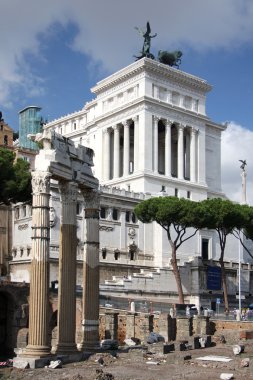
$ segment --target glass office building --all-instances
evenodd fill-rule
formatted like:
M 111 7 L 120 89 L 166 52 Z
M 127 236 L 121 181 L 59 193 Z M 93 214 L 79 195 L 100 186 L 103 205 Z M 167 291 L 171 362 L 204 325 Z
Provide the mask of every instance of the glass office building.
M 32 141 L 27 137 L 30 134 L 35 134 L 40 132 L 42 128 L 42 118 L 40 113 L 41 109 L 40 107 L 34 106 L 29 106 L 19 112 L 19 144 L 21 148 L 29 149 L 34 150 L 38 150 L 38 145 Z

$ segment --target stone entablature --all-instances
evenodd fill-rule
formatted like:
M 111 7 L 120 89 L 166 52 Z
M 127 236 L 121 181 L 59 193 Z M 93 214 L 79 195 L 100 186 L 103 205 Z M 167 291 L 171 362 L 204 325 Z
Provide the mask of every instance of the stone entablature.
M 97 96 L 110 88 L 114 87 L 119 83 L 128 79 L 140 73 L 144 70 L 148 71 L 151 75 L 153 72 L 156 76 L 160 76 L 164 80 L 165 78 L 169 80 L 174 79 L 175 82 L 182 85 L 186 88 L 196 89 L 203 94 L 205 94 L 213 88 L 206 81 L 202 79 L 169 66 L 147 58 L 142 59 L 133 63 L 119 71 L 104 79 L 97 83 L 97 85 L 90 90 L 97 95 Z
M 211 86 L 206 81 L 168 66 L 159 63 L 146 58 L 134 63 L 101 81 L 90 90 L 96 94 L 96 99 L 87 103 L 82 110 L 62 117 L 47 124 L 45 128 L 57 128 L 57 132 L 64 134 L 73 132 L 83 127 L 88 123 L 92 123 L 98 118 L 110 111 L 114 111 L 134 100 L 140 99 L 144 96 L 164 102 L 171 106 L 175 106 L 199 115 L 205 115 L 203 98 L 207 92 L 211 90 Z M 148 91 L 144 93 L 144 81 L 151 82 L 147 87 Z

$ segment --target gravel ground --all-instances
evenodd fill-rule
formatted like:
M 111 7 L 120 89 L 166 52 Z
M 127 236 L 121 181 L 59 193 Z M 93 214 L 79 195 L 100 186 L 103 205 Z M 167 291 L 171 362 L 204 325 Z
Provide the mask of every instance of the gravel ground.
M 18 369 L 8 368 L 0 369 L 0 380 L 25 380 L 32 379 L 54 380 L 58 379 L 65 380 L 151 380 L 180 379 L 209 380 L 220 379 L 221 373 L 232 373 L 235 379 L 253 379 L 253 342 L 247 342 L 243 353 L 235 356 L 231 345 L 221 344 L 209 348 L 174 352 L 164 355 L 161 343 L 146 346 L 146 349 L 142 348 L 137 348 L 131 349 L 127 352 L 107 353 L 97 353 L 91 356 L 85 361 L 63 365 L 63 368 L 51 369 L 47 368 L 39 369 Z M 229 362 L 214 362 L 197 360 L 198 357 L 202 357 L 208 355 L 212 355 L 225 356 L 233 359 Z M 242 367 L 241 363 L 244 358 L 249 358 L 249 367 Z

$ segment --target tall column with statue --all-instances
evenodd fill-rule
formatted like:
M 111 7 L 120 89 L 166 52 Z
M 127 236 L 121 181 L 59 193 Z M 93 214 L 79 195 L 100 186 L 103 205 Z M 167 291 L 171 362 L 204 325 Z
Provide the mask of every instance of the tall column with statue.
M 99 347 L 99 195 L 96 190 L 88 189 L 83 189 L 82 192 L 84 199 L 84 229 L 85 227 L 84 236 L 83 282 L 83 322 L 82 320 L 83 328 L 83 334 L 82 341 L 79 347 L 80 350 L 91 351 Z
M 246 160 L 238 160 L 242 163 L 240 167 L 241 169 L 242 185 L 242 196 L 241 203 L 243 204 L 247 204 L 246 187 L 246 175 L 247 177 L 246 168 L 245 170 L 246 164 L 247 166 Z
M 49 250 L 50 228 L 49 210 L 50 186 L 50 180 L 51 174 L 48 172 L 36 171 L 32 173 L 32 188 L 33 194 L 32 207 L 33 211 L 32 216 L 32 250 L 31 273 L 30 286 L 29 309 L 29 335 L 28 344 L 24 353 L 25 356 L 41 358 L 50 355 L 50 348 L 48 338 L 49 334 Z

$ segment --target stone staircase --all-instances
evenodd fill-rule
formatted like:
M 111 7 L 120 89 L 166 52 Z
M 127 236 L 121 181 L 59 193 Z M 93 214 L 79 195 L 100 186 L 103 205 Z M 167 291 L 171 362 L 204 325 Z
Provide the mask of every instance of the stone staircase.
M 143 269 L 138 273 L 134 273 L 130 276 L 113 276 L 111 280 L 105 280 L 105 284 L 99 286 L 104 290 L 120 290 L 125 291 L 143 290 L 143 292 L 154 292 L 175 291 L 177 290 L 175 282 L 174 276 L 170 268 L 155 268 L 153 269 Z

